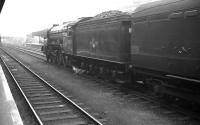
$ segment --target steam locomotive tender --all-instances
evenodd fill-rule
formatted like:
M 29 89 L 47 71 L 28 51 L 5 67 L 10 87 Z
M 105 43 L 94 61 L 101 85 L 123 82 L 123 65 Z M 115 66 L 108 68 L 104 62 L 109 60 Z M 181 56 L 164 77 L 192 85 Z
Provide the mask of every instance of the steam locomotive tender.
M 94 17 L 86 18 L 82 18 L 77 21 L 69 22 L 59 26 L 55 26 L 50 29 L 48 33 L 48 40 L 45 46 L 45 52 L 48 60 L 60 64 L 77 67 L 106 78 L 116 79 L 120 81 L 127 81 L 133 84 L 141 84 L 142 86 L 146 86 L 155 93 L 170 95 L 181 98 L 200 103 L 199 99 L 200 95 L 200 36 L 200 1 L 194 0 L 165 0 L 146 4 L 139 6 L 132 15 L 125 13 L 112 14 L 105 16 L 100 14 Z
M 67 23 L 63 25 L 58 26 L 54 26 L 48 33 L 48 40 L 47 44 L 46 49 L 47 60 L 51 60 L 52 62 L 56 62 L 59 64 L 72 65 L 78 68 L 84 69 L 94 74 L 98 74 L 104 77 L 116 78 L 117 77 L 126 79 L 124 77 L 127 73 L 128 67 L 127 67 L 130 62 L 130 33 L 129 33 L 131 25 L 130 20 L 130 15 L 126 14 L 120 14 L 116 16 L 110 16 L 106 18 L 84 18 L 77 21 Z

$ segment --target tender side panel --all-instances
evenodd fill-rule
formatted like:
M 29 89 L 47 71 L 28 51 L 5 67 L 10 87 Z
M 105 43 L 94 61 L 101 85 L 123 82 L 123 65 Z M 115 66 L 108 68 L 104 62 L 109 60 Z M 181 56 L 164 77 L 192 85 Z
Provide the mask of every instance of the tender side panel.
M 130 21 L 126 22 L 116 21 L 112 21 L 114 22 L 106 22 L 88 25 L 86 25 L 82 24 L 82 25 L 77 27 L 76 30 L 77 53 L 78 56 L 84 56 L 98 59 L 102 60 L 113 61 L 122 63 L 127 62 L 130 55 L 129 53 L 130 49 L 129 50 L 130 44 L 130 35 L 127 36 L 130 26 Z

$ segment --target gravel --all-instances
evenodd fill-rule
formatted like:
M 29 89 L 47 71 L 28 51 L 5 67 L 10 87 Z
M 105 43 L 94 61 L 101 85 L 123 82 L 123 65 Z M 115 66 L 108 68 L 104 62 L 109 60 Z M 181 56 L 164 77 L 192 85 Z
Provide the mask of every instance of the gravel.
M 122 96 L 120 95 L 114 94 L 114 92 L 101 86 L 100 83 L 78 76 L 75 74 L 70 70 L 61 66 L 56 66 L 52 64 L 47 64 L 47 63 L 29 56 L 20 52 L 16 52 L 19 54 L 17 56 L 21 58 L 25 64 L 26 64 L 30 67 L 35 71 L 40 72 L 45 75 L 48 79 L 48 81 L 50 81 L 69 93 L 81 100 L 82 102 L 93 110 L 99 113 L 102 117 L 106 117 L 108 121 L 107 124 L 112 125 L 168 125 L 182 125 L 184 124 L 179 122 L 175 119 L 173 119 L 166 116 L 160 115 L 160 113 L 158 112 L 152 111 L 136 102 L 137 101 L 132 101 L 128 100 Z

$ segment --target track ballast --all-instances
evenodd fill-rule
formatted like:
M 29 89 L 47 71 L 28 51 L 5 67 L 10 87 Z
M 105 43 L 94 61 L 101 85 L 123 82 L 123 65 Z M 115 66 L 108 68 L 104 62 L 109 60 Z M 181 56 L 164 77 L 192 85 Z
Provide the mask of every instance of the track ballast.
M 15 58 L 10 55 L 4 51 L 4 54 L 2 51 L 2 59 L 12 77 L 17 85 L 19 89 L 22 93 L 27 102 L 38 121 L 40 125 L 47 124 L 55 124 L 57 125 L 66 123 L 70 125 L 86 125 L 90 124 L 99 125 L 103 125 L 100 122 L 75 103 L 60 92 L 36 74 L 23 64 Z

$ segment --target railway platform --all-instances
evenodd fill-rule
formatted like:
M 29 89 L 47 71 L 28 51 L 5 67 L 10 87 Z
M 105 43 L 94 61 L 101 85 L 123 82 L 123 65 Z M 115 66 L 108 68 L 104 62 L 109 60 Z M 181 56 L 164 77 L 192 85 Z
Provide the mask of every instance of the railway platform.
M 22 119 L 21 118 L 17 107 L 14 99 L 13 98 L 12 94 L 8 85 L 5 75 L 1 66 L 0 64 L 0 125 L 23 125 Z

